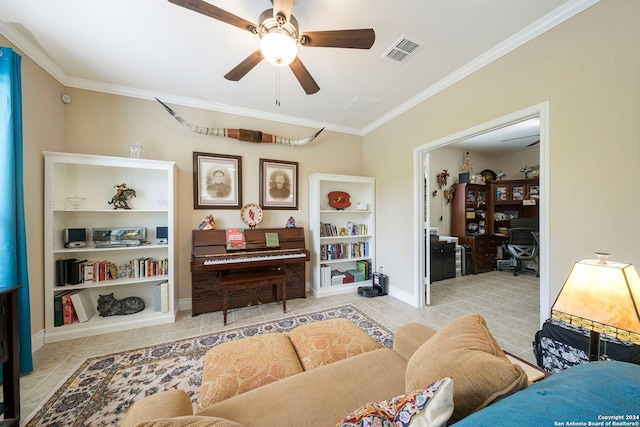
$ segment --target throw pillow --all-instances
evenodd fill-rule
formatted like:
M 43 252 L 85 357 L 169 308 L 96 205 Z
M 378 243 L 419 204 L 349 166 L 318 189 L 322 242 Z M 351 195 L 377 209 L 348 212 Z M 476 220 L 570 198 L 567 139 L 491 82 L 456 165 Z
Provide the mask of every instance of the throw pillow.
M 405 395 L 398 396 L 386 401 L 367 404 L 358 409 L 343 419 L 336 427 L 363 427 L 367 426 L 386 427 L 434 427 L 445 426 L 453 411 L 453 380 L 449 377 L 432 384 L 424 389 L 414 391 Z
M 454 407 L 452 421 L 455 422 L 480 409 L 527 386 L 527 376 L 521 367 L 510 362 L 488 329 L 485 321 L 478 313 L 454 320 L 442 328 L 420 347 L 409 360 L 405 376 L 406 389 L 411 390 L 423 387 L 441 378 L 450 377 L 456 382 L 453 395 Z

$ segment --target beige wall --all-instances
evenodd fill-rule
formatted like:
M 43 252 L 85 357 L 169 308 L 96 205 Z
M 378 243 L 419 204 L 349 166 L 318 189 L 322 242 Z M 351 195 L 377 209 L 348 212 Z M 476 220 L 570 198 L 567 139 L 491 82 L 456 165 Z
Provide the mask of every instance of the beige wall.
M 290 215 L 296 219 L 296 225 L 305 228 L 308 242 L 308 176 L 316 172 L 360 174 L 362 167 L 362 137 L 325 131 L 312 143 L 298 147 L 248 143 L 230 139 L 197 135 L 180 126 L 156 101 L 136 99 L 64 87 L 22 53 L 23 103 L 25 167 L 25 208 L 27 215 L 28 248 L 32 328 L 35 335 L 44 329 L 43 240 L 43 151 L 54 151 L 128 157 L 128 144 L 140 143 L 144 148 L 143 158 L 175 161 L 178 167 L 178 213 L 176 282 L 179 299 L 191 299 L 191 280 L 189 268 L 191 249 L 191 230 L 197 228 L 204 216 L 212 212 L 220 228 L 243 226 L 238 209 L 226 210 L 193 210 L 192 180 L 193 151 L 242 156 L 243 203 L 259 202 L 259 158 L 299 162 L 299 181 L 298 210 L 266 210 L 261 227 L 284 227 Z M 173 106 L 176 111 L 188 120 L 203 126 L 251 129 L 293 138 L 303 138 L 318 130 L 303 127 L 177 106 Z M 64 105 L 60 99 L 62 92 L 72 96 L 72 104 Z M 16 47 L 1 37 L 0 42 L 3 46 Z
M 640 232 L 635 225 L 640 201 L 631 190 L 640 171 L 640 31 L 636 18 L 640 13 L 640 2 L 609 0 L 601 2 L 428 100 L 364 137 L 365 160 L 364 173 L 376 175 L 378 208 L 377 262 L 384 264 L 392 287 L 408 293 L 412 292 L 415 266 L 412 253 L 414 229 L 411 215 L 406 215 L 415 209 L 413 202 L 413 148 L 485 123 L 548 100 L 550 104 L 549 174 L 550 250 L 550 301 L 553 302 L 574 262 L 584 258 L 594 258 L 594 251 L 610 252 L 613 260 L 640 265 L 640 252 L 637 246 Z M 390 156 L 388 148 L 392 143 L 395 151 Z
M 25 186 L 33 333 L 43 330 L 42 231 L 43 169 L 42 150 L 128 156 L 127 144 L 139 143 L 145 147 L 144 158 L 175 161 L 179 167 L 178 262 L 177 268 L 178 298 L 190 298 L 190 232 L 209 211 L 192 210 L 192 151 L 243 155 L 243 202 L 258 202 L 258 158 L 299 161 L 299 211 L 266 211 L 264 226 L 283 226 L 291 213 L 299 225 L 308 228 L 307 176 L 316 172 L 362 174 L 377 177 L 377 258 L 390 276 L 391 288 L 411 296 L 414 276 L 413 230 L 413 148 L 548 100 L 550 104 L 550 298 L 552 302 L 573 263 L 598 251 L 610 251 L 614 260 L 640 264 L 640 253 L 636 247 L 640 232 L 635 226 L 640 200 L 629 191 L 639 173 L 640 155 L 640 31 L 634 18 L 640 15 L 640 2 L 605 0 L 442 92 L 362 138 L 327 131 L 306 147 L 265 146 L 193 134 L 180 127 L 156 102 L 65 88 L 23 55 Z M 305 137 L 315 129 L 177 106 L 175 110 L 192 122 L 205 126 L 254 129 L 293 137 Z M 237 210 L 214 210 L 214 214 L 221 227 L 241 226 Z M 66 106 L 59 101 L 61 92 L 72 94 L 73 102 Z
M 298 210 L 265 210 L 261 227 L 284 227 L 289 216 L 294 216 L 297 226 L 305 228 L 308 243 L 308 176 L 315 172 L 339 173 L 343 170 L 354 175 L 361 173 L 361 138 L 327 131 L 308 145 L 294 147 L 288 146 L 242 142 L 227 138 L 198 135 L 184 128 L 168 114 L 157 101 L 135 99 L 82 90 L 67 90 L 74 101 L 65 107 L 66 134 L 65 139 L 65 150 L 71 152 L 117 156 L 128 156 L 128 144 L 140 143 L 144 148 L 143 158 L 176 161 L 178 168 L 178 194 L 177 277 L 178 299 L 191 299 L 190 257 L 191 253 L 191 233 L 209 213 L 213 214 L 218 228 L 243 227 L 238 209 L 193 210 L 193 152 L 201 152 L 242 156 L 242 203 L 259 202 L 259 158 L 299 162 L 299 181 Z M 196 124 L 211 127 L 252 129 L 293 138 L 303 138 L 318 130 L 179 106 L 171 106 L 184 118 Z

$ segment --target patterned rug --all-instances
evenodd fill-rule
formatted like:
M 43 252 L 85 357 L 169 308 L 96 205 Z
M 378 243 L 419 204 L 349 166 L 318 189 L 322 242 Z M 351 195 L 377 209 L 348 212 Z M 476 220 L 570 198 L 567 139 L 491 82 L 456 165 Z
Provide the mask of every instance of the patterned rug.
M 182 389 L 190 395 L 195 407 L 199 392 L 203 359 L 205 354 L 211 347 L 226 342 L 263 333 L 286 332 L 298 326 L 327 319 L 346 318 L 351 320 L 382 345 L 391 348 L 394 334 L 351 304 L 338 307 L 206 335 L 169 342 L 159 345 L 130 350 L 87 359 L 79 368 L 68 377 L 42 406 L 20 424 L 27 427 L 44 426 L 97 426 L 120 425 L 127 410 L 134 402 L 163 390 Z

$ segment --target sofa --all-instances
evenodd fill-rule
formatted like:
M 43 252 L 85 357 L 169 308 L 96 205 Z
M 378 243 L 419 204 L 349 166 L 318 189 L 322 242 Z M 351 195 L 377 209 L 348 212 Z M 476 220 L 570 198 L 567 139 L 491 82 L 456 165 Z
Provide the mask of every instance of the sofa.
M 480 315 L 470 315 L 454 320 L 438 331 L 417 323 L 404 324 L 396 332 L 392 349 L 380 347 L 350 355 L 292 373 L 280 374 L 281 378 L 245 390 L 238 390 L 211 403 L 199 404 L 195 416 L 192 402 L 185 392 L 178 390 L 165 391 L 136 402 L 129 410 L 121 427 L 181 426 L 221 426 L 225 427 L 252 426 L 355 426 L 377 417 L 392 416 L 403 418 L 407 423 L 393 425 L 443 425 L 456 422 L 489 405 L 527 387 L 529 378 L 520 366 L 509 361 L 487 327 L 485 320 Z M 210 396 L 206 388 L 220 389 L 221 385 L 211 386 L 215 375 L 206 375 L 210 368 L 225 372 L 225 366 L 233 370 L 233 363 L 218 356 L 212 357 L 217 363 L 207 364 L 208 353 L 203 371 L 203 395 Z M 237 375 L 252 375 L 253 371 L 241 367 Z M 414 418 L 420 418 L 423 424 L 414 423 Z M 253 355 L 262 354 L 257 348 Z

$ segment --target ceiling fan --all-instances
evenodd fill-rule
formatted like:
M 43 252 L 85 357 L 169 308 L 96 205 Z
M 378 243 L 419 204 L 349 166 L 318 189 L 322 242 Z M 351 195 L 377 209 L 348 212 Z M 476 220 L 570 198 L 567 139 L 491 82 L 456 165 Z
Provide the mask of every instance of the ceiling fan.
M 375 40 L 375 34 L 373 29 L 358 29 L 308 32 L 300 34 L 297 19 L 291 14 L 294 0 L 273 0 L 273 9 L 265 10 L 260 16 L 258 25 L 254 24 L 202 0 L 169 0 L 169 2 L 237 27 L 250 32 L 259 36 L 261 40 L 261 47 L 226 74 L 225 78 L 232 81 L 238 81 L 242 78 L 261 61 L 266 58 L 270 62 L 278 66 L 289 66 L 306 93 L 310 95 L 318 92 L 320 88 L 309 72 L 297 56 L 297 46 L 314 47 L 326 47 L 368 49 L 372 46 Z

